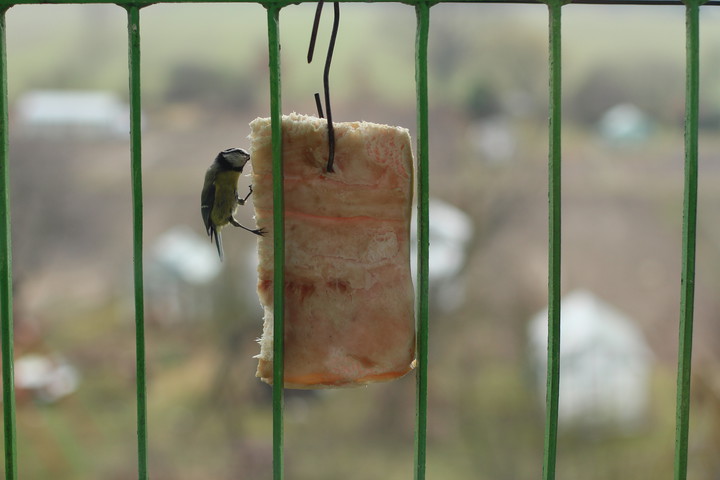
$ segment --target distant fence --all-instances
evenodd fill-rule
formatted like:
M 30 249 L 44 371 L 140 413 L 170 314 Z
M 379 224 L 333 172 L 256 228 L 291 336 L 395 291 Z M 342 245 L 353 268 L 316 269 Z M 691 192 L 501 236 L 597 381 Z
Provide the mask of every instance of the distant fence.
M 274 332 L 273 441 L 273 479 L 279 480 L 284 477 L 283 355 L 284 281 L 285 250 L 282 148 L 281 142 L 280 13 L 283 8 L 299 2 L 287 0 L 260 2 L 252 0 L 164 0 L 151 2 L 124 0 L 109 2 L 102 0 L 12 1 L 0 0 L 0 183 L 0 318 L 2 357 L 3 407 L 6 480 L 16 480 L 18 476 L 14 390 L 11 241 L 8 154 L 8 107 L 6 41 L 6 11 L 15 4 L 69 4 L 114 3 L 127 10 L 128 30 L 131 157 L 136 341 L 138 479 L 148 480 L 146 380 L 144 315 L 142 159 L 141 148 L 140 12 L 143 7 L 157 3 L 260 3 L 267 9 L 267 34 L 269 53 L 270 106 L 273 144 L 274 256 Z M 636 5 L 685 5 L 686 14 L 685 158 L 681 290 L 677 390 L 677 418 L 674 479 L 681 480 L 687 477 L 694 290 L 698 169 L 699 55 L 699 23 L 701 6 L 720 5 L 720 0 L 700 1 L 624 0 L 577 0 L 574 4 Z M 543 480 L 553 480 L 555 476 L 558 418 L 560 329 L 561 210 L 561 73 L 562 69 L 561 40 L 563 1 L 547 0 L 549 19 L 549 191 L 548 347 L 547 394 Z M 415 8 L 417 15 L 416 50 L 415 54 L 417 114 L 418 270 L 416 405 L 414 479 L 425 479 L 426 447 L 428 341 L 429 155 L 427 52 L 431 7 L 439 2 L 420 0 L 375 0 L 381 2 L 406 4 Z M 537 3 L 521 0 L 454 0 L 453 3 Z

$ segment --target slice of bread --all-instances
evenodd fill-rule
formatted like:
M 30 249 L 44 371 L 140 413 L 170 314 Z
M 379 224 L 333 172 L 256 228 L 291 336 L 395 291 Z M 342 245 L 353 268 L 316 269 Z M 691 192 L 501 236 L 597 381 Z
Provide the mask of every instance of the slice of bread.
M 326 120 L 292 113 L 282 118 L 285 201 L 285 386 L 289 388 L 318 388 L 357 385 L 397 378 L 412 369 L 415 351 L 414 294 L 410 271 L 409 244 L 413 178 L 413 161 L 409 132 L 405 129 L 363 122 L 335 123 L 335 150 L 334 173 L 327 173 L 328 144 Z M 251 122 L 251 154 L 256 221 L 267 233 L 259 239 L 258 293 L 265 312 L 257 376 L 269 384 L 273 379 L 273 283 L 272 156 L 270 119 L 264 118 Z

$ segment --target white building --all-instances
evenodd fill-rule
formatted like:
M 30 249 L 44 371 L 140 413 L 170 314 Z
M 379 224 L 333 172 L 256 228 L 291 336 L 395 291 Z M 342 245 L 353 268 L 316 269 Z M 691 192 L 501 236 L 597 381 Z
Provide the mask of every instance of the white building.
M 29 137 L 52 138 L 78 137 L 83 138 L 129 138 L 129 107 L 126 102 L 120 100 L 114 93 L 102 91 L 44 90 L 35 90 L 22 95 L 16 102 L 12 111 L 14 126 L 19 134 Z
M 598 128 L 601 135 L 606 141 L 616 145 L 633 145 L 646 141 L 652 130 L 652 124 L 651 120 L 640 108 L 635 105 L 626 103 L 622 103 L 612 107 L 605 112 L 598 123 Z
M 647 417 L 653 356 L 641 331 L 631 319 L 586 291 L 576 291 L 563 298 L 561 306 L 560 394 L 559 401 L 559 418 L 561 425 L 568 426 L 613 428 L 628 433 L 640 427 Z M 546 384 L 547 354 L 547 309 L 533 316 L 528 330 L 531 353 L 539 392 L 544 400 Z
M 188 226 L 176 226 L 162 234 L 151 246 L 145 271 L 147 296 L 149 300 L 147 307 L 148 317 L 163 324 L 168 324 L 204 318 L 213 312 L 212 282 L 220 273 L 222 267 L 215 246 L 207 237 L 199 235 Z
M 433 308 L 437 308 L 445 314 L 455 310 L 461 306 L 465 298 L 465 282 L 461 275 L 463 269 L 467 261 L 470 244 L 474 234 L 474 225 L 469 215 L 455 206 L 433 197 L 429 202 L 429 247 L 428 272 L 430 303 Z M 413 207 L 413 217 L 411 223 L 411 237 L 410 241 L 411 255 L 411 267 L 413 279 L 416 279 L 417 230 L 416 211 Z

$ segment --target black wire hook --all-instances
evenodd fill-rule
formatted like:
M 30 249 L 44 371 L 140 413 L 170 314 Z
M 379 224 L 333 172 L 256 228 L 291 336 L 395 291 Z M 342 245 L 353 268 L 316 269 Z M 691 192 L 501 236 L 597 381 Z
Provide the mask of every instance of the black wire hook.
M 323 75 L 323 84 L 326 110 L 327 114 L 329 154 L 327 168 L 327 172 L 334 172 L 333 167 L 335 151 L 335 138 L 330 101 L 329 82 L 329 72 L 338 31 L 340 15 L 339 10 L 339 1 L 334 1 L 334 17 L 331 35 Z M 321 14 L 324 1 L 319 0 L 317 5 L 307 58 L 308 63 L 311 63 L 313 57 Z M 319 93 L 315 93 L 315 98 L 319 117 L 323 118 L 322 108 Z

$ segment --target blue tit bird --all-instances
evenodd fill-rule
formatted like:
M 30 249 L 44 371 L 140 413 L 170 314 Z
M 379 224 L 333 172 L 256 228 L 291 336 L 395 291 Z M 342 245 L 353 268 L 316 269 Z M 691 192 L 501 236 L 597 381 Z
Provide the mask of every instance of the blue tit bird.
M 249 192 L 244 198 L 240 198 L 237 191 L 237 185 L 240 174 L 250 158 L 249 152 L 239 148 L 232 148 L 222 151 L 218 154 L 206 173 L 201 195 L 201 212 L 205 227 L 210 239 L 215 241 L 220 259 L 223 260 L 223 252 L 221 234 L 220 230 L 229 223 L 261 236 L 265 233 L 263 229 L 251 229 L 242 225 L 233 217 L 238 205 L 243 205 L 252 193 L 252 186 L 249 187 Z

